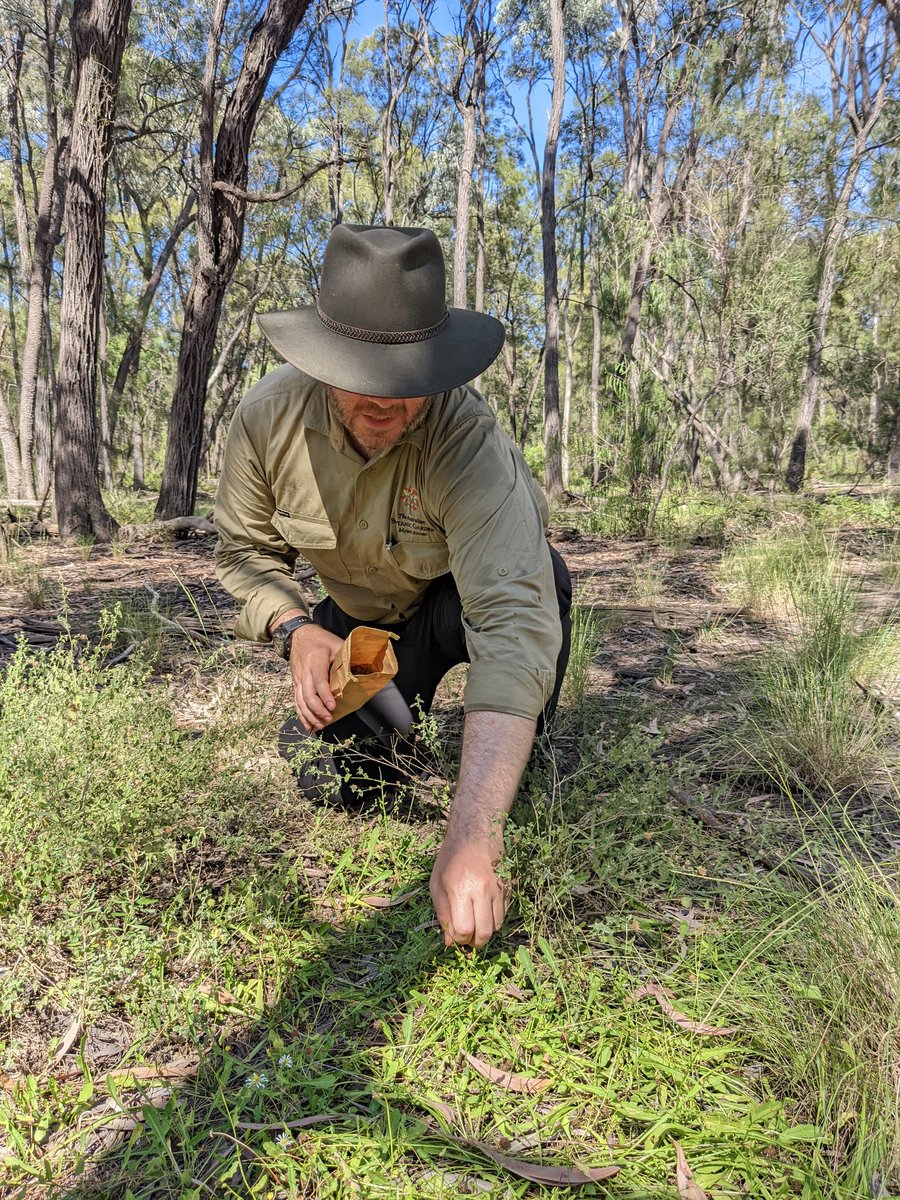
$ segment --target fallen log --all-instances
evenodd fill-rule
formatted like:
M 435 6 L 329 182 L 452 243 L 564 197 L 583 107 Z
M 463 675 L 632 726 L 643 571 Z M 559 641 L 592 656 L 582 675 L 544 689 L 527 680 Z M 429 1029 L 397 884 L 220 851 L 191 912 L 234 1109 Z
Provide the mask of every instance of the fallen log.
M 195 536 L 214 536 L 218 533 L 213 522 L 208 518 L 188 516 L 155 521 L 140 524 L 128 524 L 120 527 L 119 535 L 120 539 L 130 541 L 149 540 L 167 533 L 183 533 Z

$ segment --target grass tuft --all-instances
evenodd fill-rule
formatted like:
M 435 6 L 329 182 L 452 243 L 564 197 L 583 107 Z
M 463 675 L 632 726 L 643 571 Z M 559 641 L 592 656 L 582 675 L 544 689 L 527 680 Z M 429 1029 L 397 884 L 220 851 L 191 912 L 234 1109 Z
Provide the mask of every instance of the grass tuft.
M 753 660 L 746 672 L 746 720 L 736 739 L 742 751 L 762 772 L 796 787 L 841 791 L 869 787 L 883 780 L 895 752 L 895 728 L 890 704 L 880 697 L 893 695 L 898 681 L 900 639 L 894 614 L 888 613 L 876 625 L 863 620 L 861 582 L 849 574 L 846 563 L 823 538 L 775 537 L 734 552 L 725 564 L 726 576 L 739 599 L 758 616 L 778 625 L 783 636 L 763 659 Z

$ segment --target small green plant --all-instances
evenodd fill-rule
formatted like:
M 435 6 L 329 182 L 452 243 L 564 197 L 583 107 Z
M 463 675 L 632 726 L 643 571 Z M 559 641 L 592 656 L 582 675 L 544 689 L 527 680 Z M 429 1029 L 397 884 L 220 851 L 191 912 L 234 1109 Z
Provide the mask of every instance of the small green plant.
M 601 643 L 601 633 L 596 615 L 592 607 L 576 603 L 571 608 L 571 636 L 570 655 L 562 692 L 562 701 L 573 708 L 580 704 L 585 697 L 588 687 L 591 667 L 599 651 Z

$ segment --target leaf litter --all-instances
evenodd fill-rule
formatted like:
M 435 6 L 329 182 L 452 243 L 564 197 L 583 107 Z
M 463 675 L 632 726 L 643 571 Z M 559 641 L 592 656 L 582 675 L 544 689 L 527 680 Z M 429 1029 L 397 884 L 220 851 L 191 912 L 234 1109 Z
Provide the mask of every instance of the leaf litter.
M 688 1163 L 684 1152 L 679 1142 L 675 1141 L 674 1144 L 676 1152 L 676 1182 L 678 1190 L 679 1200 L 708 1200 L 707 1194 L 694 1180 L 692 1171 Z
M 507 1091 L 534 1095 L 538 1094 L 550 1086 L 550 1080 L 546 1078 L 532 1077 L 514 1073 L 496 1068 L 473 1055 L 466 1053 L 465 1057 L 470 1066 L 482 1077 Z
M 669 999 L 675 994 L 669 989 L 664 988 L 657 984 L 650 984 L 640 987 L 634 994 L 634 1000 L 637 1001 L 647 996 L 654 997 L 665 1014 L 679 1026 L 689 1032 L 703 1036 L 730 1036 L 737 1032 L 736 1027 L 718 1027 L 692 1019 L 673 1006 Z

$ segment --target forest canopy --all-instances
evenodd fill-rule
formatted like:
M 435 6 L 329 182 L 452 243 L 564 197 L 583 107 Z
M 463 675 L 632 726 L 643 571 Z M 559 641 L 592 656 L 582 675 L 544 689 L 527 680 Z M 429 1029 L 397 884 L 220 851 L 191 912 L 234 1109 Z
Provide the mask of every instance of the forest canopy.
M 253 315 L 314 300 L 323 245 L 336 221 L 431 226 L 443 240 L 448 264 L 448 302 L 491 312 L 507 325 L 505 352 L 478 384 L 555 498 L 567 491 L 620 490 L 645 518 L 660 490 L 678 478 L 732 492 L 748 486 L 801 488 L 808 476 L 894 479 L 900 471 L 900 203 L 897 10 L 892 0 L 700 3 L 581 0 L 384 0 L 383 4 L 299 0 L 195 5 L 21 1 L 5 6 L 0 222 L 0 437 L 7 498 L 42 505 L 53 492 L 61 534 L 110 535 L 100 486 L 160 487 L 160 516 L 190 514 L 201 478 L 216 475 L 229 418 L 245 389 L 275 363 Z

